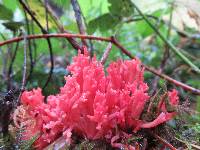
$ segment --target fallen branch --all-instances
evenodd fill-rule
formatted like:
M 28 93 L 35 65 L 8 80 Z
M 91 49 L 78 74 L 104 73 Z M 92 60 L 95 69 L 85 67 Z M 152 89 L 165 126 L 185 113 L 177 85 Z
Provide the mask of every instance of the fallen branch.
M 73 38 L 88 39 L 100 41 L 104 41 L 113 43 L 116 47 L 117 47 L 125 54 L 130 58 L 136 58 L 127 50 L 113 37 L 100 37 L 88 35 L 73 34 L 69 34 L 65 33 L 63 34 L 51 34 L 33 35 L 29 35 L 28 34 L 27 39 L 31 39 L 48 38 L 54 37 L 61 38 L 69 38 L 69 37 Z M 147 65 L 142 64 L 146 69 L 148 71 L 164 79 L 177 86 L 181 87 L 187 91 L 189 91 L 193 93 L 194 94 L 200 95 L 200 90 L 183 83 L 172 78 L 164 74 L 163 74 L 151 67 L 145 66 Z M 1 42 L 0 41 L 0 46 L 1 46 L 15 42 L 18 42 L 24 39 L 23 35 L 22 37 L 20 37 L 12 38 L 12 39 Z

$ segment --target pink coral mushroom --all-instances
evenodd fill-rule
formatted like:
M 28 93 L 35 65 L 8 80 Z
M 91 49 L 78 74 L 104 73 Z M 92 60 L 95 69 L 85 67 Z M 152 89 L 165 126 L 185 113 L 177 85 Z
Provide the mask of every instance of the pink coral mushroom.
M 34 119 L 34 124 L 25 125 L 27 130 L 24 136 L 27 139 L 33 137 L 35 133 L 39 133 L 39 137 L 34 144 L 37 149 L 41 149 L 51 143 L 59 137 L 63 135 L 70 144 L 72 132 L 89 139 L 110 138 L 111 144 L 116 147 L 114 142 L 116 137 L 114 131 L 117 126 L 121 129 L 125 131 L 132 128 L 135 132 L 141 128 L 151 128 L 169 120 L 174 116 L 174 113 L 168 113 L 165 108 L 155 120 L 151 122 L 147 122 L 140 120 L 141 114 L 143 111 L 146 103 L 149 99 L 148 92 L 147 94 L 148 87 L 143 78 L 144 68 L 141 67 L 141 62 L 137 59 L 123 61 L 119 60 L 110 64 L 107 70 L 108 75 L 105 74 L 103 65 L 94 57 L 91 60 L 86 49 L 84 54 L 79 54 L 73 58 L 73 63 L 68 68 L 73 75 L 65 77 L 67 83 L 60 89 L 60 93 L 54 96 L 49 96 L 47 99 L 47 103 L 44 103 L 44 97 L 40 88 L 23 92 L 21 99 L 22 105 L 26 108 L 26 112 L 33 121 Z M 177 92 L 174 90 L 168 93 L 171 105 L 177 105 L 178 101 Z

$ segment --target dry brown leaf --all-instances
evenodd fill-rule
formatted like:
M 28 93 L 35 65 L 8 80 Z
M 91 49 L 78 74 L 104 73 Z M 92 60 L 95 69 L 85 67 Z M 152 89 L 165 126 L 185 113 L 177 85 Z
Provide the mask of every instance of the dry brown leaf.
M 173 12 L 172 17 L 172 25 L 180 30 L 185 30 L 185 28 L 191 28 L 197 31 L 200 31 L 200 1 L 196 0 L 175 0 Z M 169 21 L 169 15 L 163 17 L 164 20 Z

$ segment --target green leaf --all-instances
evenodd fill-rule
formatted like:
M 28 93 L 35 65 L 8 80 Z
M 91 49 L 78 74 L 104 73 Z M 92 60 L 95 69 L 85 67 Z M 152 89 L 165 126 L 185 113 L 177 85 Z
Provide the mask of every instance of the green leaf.
M 89 20 L 93 19 L 101 15 L 105 14 L 109 12 L 108 8 L 109 2 L 108 4 L 107 0 L 96 0 L 98 1 L 90 0 L 78 0 L 81 10 L 84 16 L 84 18 L 85 16 L 87 21 L 87 19 Z
M 13 16 L 13 12 L 9 9 L 3 5 L 1 3 L 0 5 L 0 20 L 12 20 Z
M 98 29 L 102 32 L 107 31 L 109 29 L 113 29 L 121 20 L 121 18 L 119 17 L 115 17 L 108 13 L 106 14 L 105 14 L 90 21 L 88 25 L 88 33 L 92 33 L 96 31 Z
M 119 16 L 127 17 L 131 16 L 134 12 L 134 8 L 132 2 L 129 0 L 116 0 L 118 1 L 114 0 L 108 0 L 108 1 L 111 5 L 109 6 L 109 10 L 112 15 Z
M 197 95 L 197 99 L 196 102 L 197 100 L 197 105 L 196 109 L 199 113 L 200 111 L 200 97 L 198 96 Z M 200 119 L 200 116 L 199 117 Z
M 16 9 L 17 7 L 18 9 L 19 4 L 17 0 L 3 0 L 3 5 L 14 12 Z
M 188 79 L 187 84 L 192 85 L 192 86 L 198 88 L 196 89 L 200 88 L 199 79 L 194 77 L 190 79 Z
M 6 28 L 12 31 L 17 31 L 20 27 L 24 25 L 24 23 L 23 22 L 19 22 L 9 21 L 10 22 L 6 22 L 2 23 Z
M 55 4 L 56 6 L 61 8 L 62 9 L 66 9 L 67 7 L 67 10 L 70 6 L 70 0 L 58 0 L 54 1 L 56 0 L 51 0 L 51 3 Z
M 155 11 L 162 10 L 169 8 L 167 4 L 168 4 L 169 1 L 163 0 L 130 0 L 137 5 L 143 12 L 144 13 L 146 13 L 151 14 L 155 12 Z
M 137 34 L 141 36 L 146 37 L 152 34 L 153 33 L 153 29 L 152 31 L 151 27 L 148 26 L 145 21 L 141 20 L 143 21 L 138 21 L 138 22 L 134 24 L 134 26 L 136 33 Z
M 29 7 L 30 5 L 30 9 L 34 14 L 37 19 L 43 27 L 46 27 L 46 15 L 45 11 L 46 12 L 45 8 L 42 3 L 38 0 L 29 0 L 27 1 L 28 5 Z M 56 25 L 51 16 L 49 16 L 48 20 L 48 24 L 50 29 L 54 27 L 56 27 Z
M 92 33 L 96 31 L 98 29 L 102 32 L 106 31 L 110 29 L 114 29 L 117 25 L 121 23 L 121 20 L 125 17 L 130 17 L 134 12 L 133 3 L 129 0 L 108 0 L 108 4 L 111 4 L 108 7 L 109 12 L 102 15 L 90 21 L 88 25 L 88 33 Z

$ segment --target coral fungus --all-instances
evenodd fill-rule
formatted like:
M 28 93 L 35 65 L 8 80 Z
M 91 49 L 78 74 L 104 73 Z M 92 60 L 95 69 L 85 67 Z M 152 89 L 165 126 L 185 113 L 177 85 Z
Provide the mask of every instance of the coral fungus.
M 24 125 L 27 130 L 24 135 L 24 138 L 28 139 L 36 133 L 39 133 L 39 137 L 34 144 L 37 149 L 41 149 L 62 135 L 66 138 L 67 142 L 70 143 L 72 132 L 78 135 L 92 140 L 96 139 L 105 138 L 109 139 L 111 144 L 114 146 L 121 145 L 114 142 L 119 135 L 115 132 L 117 127 L 123 132 L 125 133 L 127 129 L 131 129 L 135 132 L 141 128 L 151 128 L 156 126 L 171 119 L 174 115 L 166 110 L 164 104 L 162 107 L 162 111 L 156 119 L 151 122 L 146 122 L 141 119 L 141 114 L 143 111 L 146 103 L 149 99 L 148 92 L 147 94 L 148 87 L 143 78 L 144 68 L 141 67 L 141 62 L 137 59 L 121 61 L 121 60 L 111 63 L 107 69 L 107 76 L 104 71 L 104 67 L 94 56 L 91 60 L 86 49 L 84 54 L 79 54 L 73 58 L 73 63 L 68 68 L 72 75 L 65 77 L 67 83 L 60 90 L 60 94 L 49 96 L 47 99 L 47 103 L 44 103 L 44 97 L 41 92 L 41 88 L 23 92 L 21 99 L 21 103 L 27 114 L 34 123 Z M 177 105 L 178 101 L 177 92 L 174 90 L 168 93 L 171 106 L 172 105 Z M 25 120 L 22 119 L 19 121 L 23 122 Z

